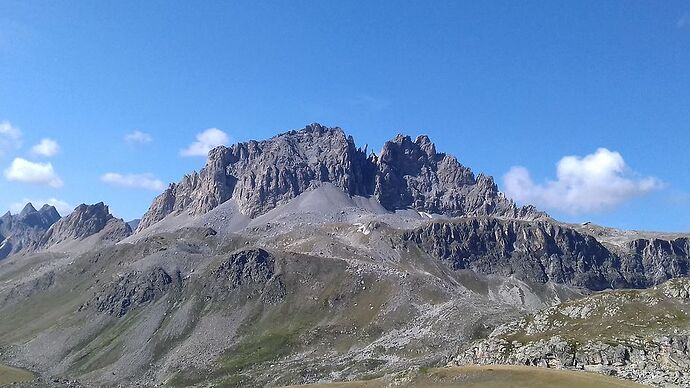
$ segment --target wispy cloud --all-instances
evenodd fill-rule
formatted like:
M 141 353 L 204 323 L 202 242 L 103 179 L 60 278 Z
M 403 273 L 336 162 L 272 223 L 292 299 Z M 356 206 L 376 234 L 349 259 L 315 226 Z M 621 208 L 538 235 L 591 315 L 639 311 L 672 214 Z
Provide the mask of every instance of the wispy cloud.
M 229 135 L 217 128 L 210 128 L 196 135 L 196 141 L 191 144 L 186 148 L 180 151 L 180 155 L 185 157 L 194 156 L 207 156 L 209 151 L 219 145 L 228 145 L 230 141 Z
M 10 150 L 20 148 L 22 143 L 22 133 L 20 129 L 14 126 L 8 121 L 0 121 L 0 155 L 1 155 Z
M 350 100 L 351 104 L 359 107 L 363 107 L 375 111 L 380 111 L 390 106 L 391 102 L 388 100 L 375 97 L 365 94 L 361 94 Z
M 678 29 L 682 29 L 687 27 L 690 26 L 690 13 L 686 13 L 680 17 L 676 24 L 676 26 Z
M 572 156 L 563 157 L 557 164 L 556 169 L 557 180 L 538 184 L 533 181 L 528 170 L 523 167 L 512 167 L 504 177 L 505 193 L 519 202 L 532 204 L 547 210 L 556 210 L 571 214 L 591 213 L 609 210 L 636 196 L 640 196 L 662 187 L 662 183 L 654 177 L 640 178 L 629 169 L 620 153 L 600 147 L 597 151 L 584 157 Z
M 153 139 L 151 135 L 147 133 L 143 132 L 137 130 L 133 132 L 126 134 L 124 138 L 127 143 L 132 144 L 145 144 L 151 142 Z
M 48 138 L 44 138 L 37 144 L 32 147 L 31 151 L 34 155 L 48 157 L 52 157 L 56 155 L 60 152 L 61 148 L 59 144 L 55 141 Z
M 15 158 L 10 166 L 4 172 L 7 180 L 19 182 L 46 185 L 55 188 L 59 188 L 63 186 L 63 182 L 56 173 L 51 163 L 41 163 L 33 162 L 20 158 Z
M 140 174 L 123 174 L 110 172 L 101 176 L 101 181 L 107 184 L 121 187 L 132 188 L 137 188 L 155 191 L 161 191 L 165 189 L 165 184 L 150 173 Z
M 75 207 L 71 205 L 68 202 L 54 198 L 44 199 L 35 199 L 23 198 L 21 201 L 15 202 L 11 204 L 9 208 L 11 212 L 15 214 L 19 213 L 23 209 L 26 204 L 30 202 L 36 207 L 40 207 L 45 204 L 47 204 L 55 207 L 61 216 L 69 215 Z

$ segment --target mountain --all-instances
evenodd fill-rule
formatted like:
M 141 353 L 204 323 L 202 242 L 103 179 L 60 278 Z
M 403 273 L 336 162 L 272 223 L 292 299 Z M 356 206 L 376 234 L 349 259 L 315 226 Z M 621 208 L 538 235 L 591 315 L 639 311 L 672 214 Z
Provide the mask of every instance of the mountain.
M 45 205 L 38 211 L 29 202 L 18 215 L 13 215 L 9 212 L 0 218 L 0 237 L 3 241 L 0 245 L 0 259 L 6 259 L 9 255 L 26 254 L 57 249 L 70 250 L 88 250 L 96 246 L 103 246 L 116 243 L 131 235 L 132 231 L 129 225 L 123 221 L 112 216 L 107 206 L 101 202 L 93 205 L 82 204 L 77 207 L 67 216 L 62 218 L 53 206 Z
M 400 135 L 385 143 L 379 156 L 359 147 L 342 130 L 314 124 L 261 141 L 253 141 L 212 149 L 203 170 L 189 174 L 157 196 L 133 233 L 129 224 L 112 216 L 104 203 L 78 206 L 73 213 L 46 227 L 32 245 L 0 260 L 0 361 L 37 372 L 36 386 L 82 385 L 87 386 L 274 386 L 348 380 L 404 381 L 407 372 L 450 363 L 525 363 L 554 366 L 552 354 L 580 355 L 553 339 L 561 354 L 547 351 L 554 336 L 616 325 L 642 312 L 641 301 L 659 301 L 654 315 L 637 318 L 642 326 L 664 321 L 657 331 L 637 330 L 632 324 L 625 333 L 658 343 L 657 347 L 625 349 L 675 357 L 663 348 L 686 344 L 679 340 L 661 340 L 661 333 L 685 329 L 681 317 L 684 279 L 666 281 L 687 276 L 690 265 L 690 235 L 615 230 L 594 225 L 566 225 L 531 207 L 518 207 L 498 190 L 491 176 L 476 175 L 454 157 L 439 152 L 427 136 L 411 137 Z M 647 382 L 649 374 L 672 376 L 675 370 L 660 362 L 649 362 L 645 376 L 616 369 L 619 376 Z M 587 323 L 550 325 L 557 311 L 570 312 L 581 303 Z M 546 322 L 537 328 L 543 336 L 514 344 L 499 333 L 531 334 L 530 321 Z M 611 373 L 605 361 L 586 352 L 588 369 Z M 663 297 L 651 287 L 668 287 L 676 297 Z M 610 296 L 610 302 L 594 312 L 594 302 Z M 513 357 L 511 345 L 526 351 Z M 658 380 L 658 385 L 675 381 L 671 377 Z M 499 348 L 507 357 L 490 353 Z M 489 349 L 477 356 L 474 349 Z
M 12 215 L 9 211 L 0 218 L 0 259 L 5 258 L 24 249 L 32 249 L 38 244 L 42 235 L 51 226 L 61 218 L 55 207 L 45 204 L 38 212 L 31 203 L 28 203 L 18 215 Z
M 45 249 L 77 241 L 82 241 L 88 238 L 98 238 L 97 245 L 101 246 L 120 241 L 132 234 L 130 226 L 121 219 L 116 218 L 110 214 L 109 209 L 103 202 L 92 205 L 82 204 L 76 207 L 72 213 L 58 221 L 50 227 L 42 237 L 37 247 L 39 249 Z
M 143 230 L 172 213 L 184 211 L 192 215 L 204 214 L 230 199 L 235 200 L 241 213 L 251 218 L 255 218 L 295 198 L 315 185 L 329 182 L 351 196 L 371 197 L 389 211 L 412 208 L 423 212 L 462 216 L 492 215 L 533 219 L 545 215 L 531 207 L 519 208 L 499 192 L 492 178 L 482 175 L 475 177 L 471 170 L 461 165 L 456 158 L 436 151 L 434 144 L 424 135 L 414 141 L 408 136 L 399 135 L 384 144 L 380 157 L 374 154 L 368 155 L 366 149 L 357 148 L 352 137 L 347 137 L 341 128 L 327 128 L 317 124 L 312 124 L 299 131 L 291 131 L 261 142 L 251 141 L 227 147 L 221 146 L 210 151 L 206 165 L 200 172 L 185 176 L 179 183 L 173 184 L 162 194 L 156 198 L 138 226 L 138 231 Z

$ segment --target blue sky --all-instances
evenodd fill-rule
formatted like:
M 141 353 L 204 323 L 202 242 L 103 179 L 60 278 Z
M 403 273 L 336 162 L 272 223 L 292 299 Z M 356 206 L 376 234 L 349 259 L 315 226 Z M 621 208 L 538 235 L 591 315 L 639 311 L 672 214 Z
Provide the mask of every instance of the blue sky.
M 0 209 L 6 209 L 23 200 L 57 199 L 73 206 L 83 202 L 106 201 L 116 215 L 129 219 L 142 215 L 162 184 L 179 180 L 183 174 L 203 166 L 204 157 L 180 155 L 205 129 L 218 128 L 233 142 L 266 137 L 313 122 L 342 127 L 360 143 L 378 149 L 397 133 L 430 135 L 439 150 L 454 154 L 475 171 L 493 175 L 503 190 L 513 181 L 512 191 L 525 202 L 535 202 L 560 219 L 572 221 L 590 220 L 615 227 L 677 231 L 690 231 L 690 88 L 690 3 L 686 1 L 460 2 L 455 1 L 309 2 L 188 2 L 166 1 L 71 2 L 6 1 L 0 2 L 0 124 Z M 125 141 L 135 130 L 151 137 L 149 142 Z M 47 144 L 32 150 L 43 138 L 57 142 L 59 149 Z M 578 156 L 562 162 L 559 176 L 555 165 L 568 155 Z

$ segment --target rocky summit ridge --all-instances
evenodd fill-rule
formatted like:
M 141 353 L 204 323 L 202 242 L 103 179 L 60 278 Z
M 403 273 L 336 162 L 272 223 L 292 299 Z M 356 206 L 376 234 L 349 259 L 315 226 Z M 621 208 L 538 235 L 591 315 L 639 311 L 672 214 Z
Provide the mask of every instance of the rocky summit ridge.
M 132 231 L 129 225 L 121 219 L 116 218 L 110 213 L 109 208 L 102 202 L 91 205 L 82 204 L 76 207 L 73 212 L 58 221 L 49 228 L 43 236 L 39 244 L 39 248 L 46 248 L 67 241 L 84 239 L 98 233 L 103 233 L 102 240 L 106 241 L 117 242 L 131 235 Z
M 451 216 L 495 216 L 528 219 L 534 219 L 545 215 L 532 207 L 518 207 L 498 190 L 493 178 L 483 175 L 476 176 L 453 156 L 437 152 L 435 146 L 427 136 L 419 136 L 414 142 L 409 136 L 399 135 L 385 143 L 380 155 L 367 154 L 367 149 L 358 148 L 351 136 L 346 136 L 342 129 L 325 127 L 319 124 L 311 124 L 298 131 L 289 131 L 267 140 L 238 143 L 229 147 L 221 146 L 210 151 L 206 165 L 200 172 L 185 176 L 179 183 L 174 183 L 155 199 L 136 229 L 143 230 L 172 213 L 185 211 L 192 215 L 203 214 L 231 199 L 236 200 L 240 210 L 245 215 L 254 218 L 296 197 L 310 188 L 321 183 L 330 183 L 352 196 L 372 197 L 390 211 L 410 208 L 429 213 L 436 213 Z

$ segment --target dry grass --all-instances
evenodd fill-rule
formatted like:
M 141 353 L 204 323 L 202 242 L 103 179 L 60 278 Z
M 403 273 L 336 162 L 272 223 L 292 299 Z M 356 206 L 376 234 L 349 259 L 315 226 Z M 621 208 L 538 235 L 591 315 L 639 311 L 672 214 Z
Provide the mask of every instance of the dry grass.
M 28 371 L 0 364 L 0 386 L 9 385 L 15 383 L 31 381 L 35 378 L 34 374 Z
M 538 388 L 554 387 L 565 388 L 617 388 L 615 387 L 626 388 L 643 387 L 641 385 L 631 382 L 593 373 L 556 370 L 543 368 L 516 366 L 476 366 L 430 369 L 416 377 L 406 386 L 412 388 L 453 388 L 457 387 L 470 388 Z M 375 380 L 311 385 L 302 387 L 319 388 L 383 388 L 389 386 L 389 382 L 383 379 Z

